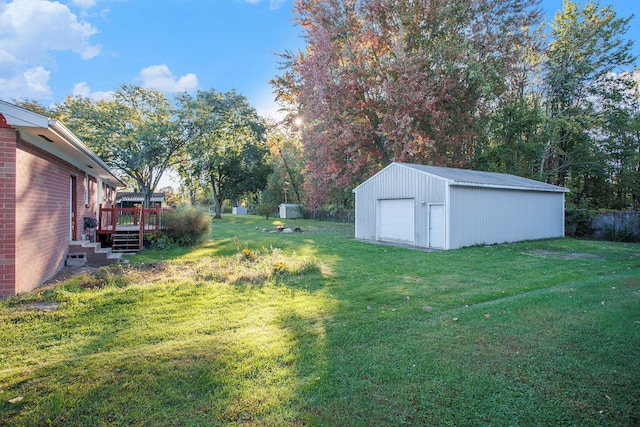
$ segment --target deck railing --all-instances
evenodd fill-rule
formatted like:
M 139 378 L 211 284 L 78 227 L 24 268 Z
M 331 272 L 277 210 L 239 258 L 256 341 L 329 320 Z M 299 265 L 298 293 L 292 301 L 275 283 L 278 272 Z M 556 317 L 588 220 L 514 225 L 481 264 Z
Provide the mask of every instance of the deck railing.
M 98 226 L 97 230 L 98 234 L 115 234 L 118 228 L 122 228 L 126 227 L 130 229 L 133 227 L 139 227 L 141 239 L 143 233 L 156 231 L 162 227 L 162 213 L 163 209 L 159 207 L 147 208 L 140 207 L 128 208 L 121 208 L 115 207 L 107 208 L 100 205 L 98 217 Z

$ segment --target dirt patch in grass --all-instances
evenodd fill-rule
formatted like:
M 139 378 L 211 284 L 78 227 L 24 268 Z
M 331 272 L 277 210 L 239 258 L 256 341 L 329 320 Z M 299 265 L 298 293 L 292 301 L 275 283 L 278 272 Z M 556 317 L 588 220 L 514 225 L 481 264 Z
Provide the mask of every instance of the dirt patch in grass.
M 528 250 L 523 252 L 527 254 L 548 258 L 546 257 L 569 260 L 570 259 L 601 259 L 602 257 L 598 255 L 589 253 L 571 252 L 562 252 L 547 250 Z

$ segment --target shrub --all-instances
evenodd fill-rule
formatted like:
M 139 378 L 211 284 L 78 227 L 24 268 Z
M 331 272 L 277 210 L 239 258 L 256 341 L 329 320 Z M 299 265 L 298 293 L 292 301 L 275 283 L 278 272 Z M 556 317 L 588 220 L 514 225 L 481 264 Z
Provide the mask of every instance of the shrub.
M 152 233 L 146 233 L 143 241 L 145 249 L 155 249 L 162 250 L 167 249 L 174 245 L 174 241 L 162 230 Z
M 181 246 L 185 246 L 194 245 L 206 239 L 211 231 L 211 220 L 209 214 L 205 211 L 201 209 L 190 207 L 181 207 L 174 210 L 170 210 L 164 213 L 163 220 L 163 225 L 166 235 L 177 244 Z
M 277 207 L 274 207 L 274 205 L 267 203 L 259 203 L 257 207 L 257 211 L 258 215 L 263 216 L 268 220 L 271 215 L 276 211 L 277 211 Z

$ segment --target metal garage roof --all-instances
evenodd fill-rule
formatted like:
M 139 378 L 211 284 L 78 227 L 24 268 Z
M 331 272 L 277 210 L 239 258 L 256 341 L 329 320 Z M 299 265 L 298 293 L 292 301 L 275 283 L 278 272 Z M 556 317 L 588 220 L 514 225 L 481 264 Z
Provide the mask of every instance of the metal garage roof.
M 510 189 L 539 191 L 554 192 L 568 192 L 568 189 L 550 184 L 509 174 L 461 169 L 394 162 L 386 168 L 395 165 L 412 169 L 434 176 L 441 178 L 447 181 L 452 185 Z

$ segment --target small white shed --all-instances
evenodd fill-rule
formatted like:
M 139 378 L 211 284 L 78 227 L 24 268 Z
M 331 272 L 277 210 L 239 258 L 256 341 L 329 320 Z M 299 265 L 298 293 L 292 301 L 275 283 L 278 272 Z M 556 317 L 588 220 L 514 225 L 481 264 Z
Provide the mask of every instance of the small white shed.
M 568 189 L 508 174 L 400 163 L 392 163 L 354 189 L 355 197 L 355 238 L 364 240 L 393 242 L 428 248 L 453 249 L 468 246 L 521 241 L 564 236 L 564 195 Z
M 298 204 L 281 204 L 279 207 L 279 215 L 281 219 L 293 219 L 301 217 L 301 211 L 302 205 Z
M 247 208 L 243 206 L 236 206 L 232 207 L 232 214 L 235 215 L 246 215 L 247 213 Z

